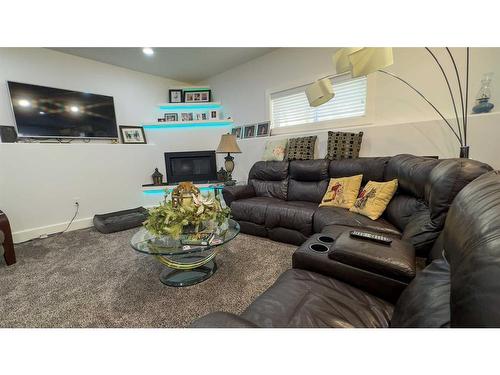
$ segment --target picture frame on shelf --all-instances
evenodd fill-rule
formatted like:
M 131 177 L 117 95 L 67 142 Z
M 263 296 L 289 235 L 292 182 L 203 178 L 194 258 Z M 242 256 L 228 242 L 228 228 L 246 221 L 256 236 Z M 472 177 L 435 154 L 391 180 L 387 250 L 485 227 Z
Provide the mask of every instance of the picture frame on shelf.
M 192 112 L 184 112 L 182 113 L 181 114 L 181 121 L 185 122 L 188 121 L 193 121 L 193 119 L 194 117 Z
M 195 103 L 210 102 L 211 100 L 211 90 L 201 90 L 197 91 L 184 91 L 183 95 L 184 97 L 184 102 L 187 103 Z
M 196 113 L 195 116 L 197 121 L 206 121 L 208 118 L 208 114 L 204 112 L 205 113 Z
M 219 117 L 219 111 L 217 110 L 210 110 L 209 113 L 209 119 L 212 120 L 217 120 Z
M 177 122 L 178 120 L 178 113 L 165 113 L 164 118 L 166 123 L 167 122 Z
M 169 92 L 169 103 L 182 103 L 183 101 L 183 90 L 181 89 L 170 89 Z
M 140 126 L 119 126 L 120 133 L 121 139 L 123 144 L 147 144 L 144 128 Z
M 233 127 L 231 131 L 231 134 L 236 136 L 237 139 L 241 139 L 242 133 L 242 127 L 240 126 L 236 127 Z
M 249 138 L 253 138 L 255 137 L 256 129 L 256 124 L 251 124 L 253 125 L 245 125 L 244 128 L 244 137 L 245 139 Z
M 256 136 L 259 137 L 266 137 L 270 135 L 270 122 L 268 121 L 264 122 L 262 122 L 257 124 L 257 131 Z

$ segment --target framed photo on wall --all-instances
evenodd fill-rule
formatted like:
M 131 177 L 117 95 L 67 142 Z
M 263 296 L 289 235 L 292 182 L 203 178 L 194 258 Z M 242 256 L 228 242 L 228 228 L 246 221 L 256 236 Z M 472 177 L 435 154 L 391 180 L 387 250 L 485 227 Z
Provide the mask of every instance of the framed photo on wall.
M 143 127 L 139 126 L 119 126 L 121 138 L 123 144 L 145 144 L 147 143 Z
M 255 137 L 256 129 L 256 125 L 254 124 L 250 125 L 246 125 L 244 128 L 244 138 L 251 138 Z
M 198 91 L 184 91 L 184 102 L 189 103 L 210 102 L 211 100 L 211 90 L 200 90 Z
M 264 137 L 269 136 L 270 124 L 268 120 L 267 122 L 263 122 L 258 124 L 257 127 L 257 132 L 256 136 L 259 137 Z
M 182 103 L 183 101 L 183 91 L 180 89 L 173 89 L 169 90 L 169 102 L 172 103 Z
M 236 136 L 237 139 L 241 139 L 242 131 L 242 127 L 240 126 L 238 127 L 236 127 L 232 128 L 231 133 L 231 134 Z

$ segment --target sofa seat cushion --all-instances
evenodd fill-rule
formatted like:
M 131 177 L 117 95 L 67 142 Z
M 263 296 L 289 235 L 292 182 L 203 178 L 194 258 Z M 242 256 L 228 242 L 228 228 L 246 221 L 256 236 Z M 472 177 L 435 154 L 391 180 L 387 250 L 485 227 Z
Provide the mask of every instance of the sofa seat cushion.
M 231 202 L 231 213 L 234 219 L 238 221 L 245 221 L 263 225 L 265 222 L 268 205 L 271 203 L 278 203 L 283 201 L 276 198 L 268 197 L 254 197 L 250 198 L 242 199 Z
M 345 283 L 317 273 L 298 269 L 291 269 L 282 274 L 274 284 L 248 307 L 242 315 L 243 318 L 261 327 L 276 328 L 329 328 L 362 327 L 372 328 L 379 327 L 388 327 L 392 315 L 393 305 Z
M 372 220 L 365 216 L 355 213 L 354 213 L 342 208 L 332 207 L 321 207 L 316 210 L 313 220 L 314 230 L 317 233 L 321 233 L 326 226 L 335 225 L 355 228 L 358 229 L 364 229 L 393 235 L 399 238 L 401 235 L 400 231 L 393 225 L 383 218 L 380 218 L 376 220 Z
M 265 224 L 266 228 L 272 228 L 281 227 L 296 230 L 307 236 L 312 234 L 314 213 L 318 207 L 319 204 L 305 201 L 286 201 L 274 200 L 268 204 L 265 220 Z

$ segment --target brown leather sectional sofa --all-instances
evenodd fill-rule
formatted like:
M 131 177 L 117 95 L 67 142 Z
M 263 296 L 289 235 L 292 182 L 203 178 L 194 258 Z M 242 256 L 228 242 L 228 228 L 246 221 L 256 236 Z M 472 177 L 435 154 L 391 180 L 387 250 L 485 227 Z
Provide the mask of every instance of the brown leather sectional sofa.
M 257 163 L 250 173 L 249 186 L 227 189 L 225 196 L 232 208 L 236 205 L 236 216 L 245 232 L 268 236 L 274 239 L 285 239 L 284 234 L 294 233 L 294 241 L 303 243 L 294 254 L 293 269 L 284 272 L 272 286 L 252 303 L 240 316 L 217 311 L 195 321 L 192 327 L 495 327 L 500 327 L 500 201 L 500 174 L 485 164 L 470 160 L 453 159 L 440 161 L 407 155 L 399 155 L 392 158 L 372 158 L 332 162 L 328 166 L 328 177 L 363 173 L 366 179 L 383 180 L 398 178 L 400 184 L 398 193 L 391 202 L 383 219 L 371 223 L 349 212 L 331 214 L 319 213 L 321 209 L 299 211 L 297 207 L 311 207 L 323 190 L 325 172 L 324 161 L 292 162 L 287 166 L 291 172 L 284 178 L 284 163 Z M 353 227 L 380 231 L 395 239 L 390 246 L 350 238 L 348 233 Z M 429 266 L 416 273 L 415 249 L 424 255 L 430 252 Z M 323 252 L 313 251 L 315 243 L 325 245 L 328 249 Z M 306 163 L 316 167 L 306 173 Z M 255 202 L 254 208 L 244 202 Z M 280 218 L 267 218 L 277 214 Z
M 410 242 L 415 248 L 417 255 L 426 256 L 442 230 L 449 206 L 459 191 L 472 180 L 491 169 L 487 164 L 467 159 L 445 159 L 441 160 L 404 154 L 391 157 L 372 157 L 332 161 L 324 160 L 269 162 L 257 162 L 250 171 L 247 185 L 224 188 L 223 195 L 226 202 L 231 207 L 232 215 L 240 224 L 243 233 L 270 238 L 277 241 L 300 245 L 314 233 L 330 233 L 335 237 L 346 230 L 354 228 L 370 230 Z M 327 188 L 330 178 L 351 176 L 363 173 L 363 185 L 370 180 L 383 181 L 398 179 L 398 191 L 388 206 L 383 217 L 375 221 L 342 208 L 326 207 L 318 207 Z

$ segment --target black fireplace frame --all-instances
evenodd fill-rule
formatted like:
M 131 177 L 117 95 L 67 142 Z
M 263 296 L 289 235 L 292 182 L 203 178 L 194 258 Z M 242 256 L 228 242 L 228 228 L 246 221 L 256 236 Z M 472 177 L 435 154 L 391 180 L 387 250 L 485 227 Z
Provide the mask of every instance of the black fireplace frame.
M 216 154 L 214 150 L 209 151 L 199 151 L 177 152 L 168 152 L 164 153 L 167 183 L 169 184 L 178 183 L 184 181 L 191 181 L 194 183 L 207 183 L 212 182 L 217 180 L 217 175 Z M 210 157 L 210 161 L 211 173 L 207 175 L 190 175 L 183 178 L 182 180 L 178 179 L 173 175 L 170 167 L 171 159 L 180 157 L 186 158 L 201 157 Z

